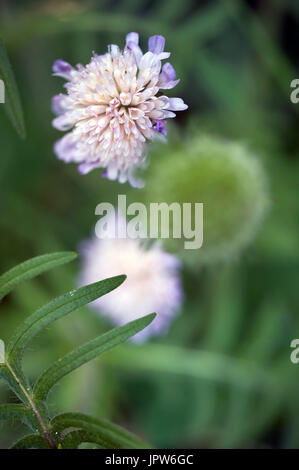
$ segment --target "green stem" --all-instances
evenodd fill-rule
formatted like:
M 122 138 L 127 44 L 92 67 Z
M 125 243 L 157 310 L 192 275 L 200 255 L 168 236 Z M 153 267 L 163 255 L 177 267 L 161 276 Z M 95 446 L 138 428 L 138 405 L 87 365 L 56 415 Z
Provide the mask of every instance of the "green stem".
M 57 449 L 57 446 L 47 426 L 38 410 L 38 409 L 32 397 L 20 380 L 15 372 L 8 362 L 4 362 L 11 375 L 18 386 L 22 393 L 26 398 L 29 404 L 30 408 L 34 414 L 36 418 L 43 433 L 45 439 L 47 443 L 51 449 Z

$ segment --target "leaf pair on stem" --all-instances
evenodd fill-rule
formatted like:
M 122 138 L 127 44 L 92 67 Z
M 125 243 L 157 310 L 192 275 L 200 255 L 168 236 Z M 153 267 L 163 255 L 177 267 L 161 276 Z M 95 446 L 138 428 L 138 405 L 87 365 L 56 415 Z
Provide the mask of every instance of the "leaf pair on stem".
M 77 289 L 60 296 L 39 309 L 24 320 L 9 342 L 0 366 L 0 378 L 4 379 L 23 404 L 9 404 L 0 406 L 0 418 L 17 418 L 30 427 L 34 433 L 23 438 L 15 444 L 13 448 L 75 448 L 83 442 L 91 442 L 103 448 L 141 448 L 146 446 L 143 442 L 132 434 L 107 421 L 94 418 L 78 413 L 66 413 L 50 419 L 48 414 L 46 400 L 51 389 L 60 379 L 74 370 L 115 346 L 125 341 L 150 324 L 156 315 L 151 314 L 109 331 L 103 335 L 91 340 L 59 359 L 41 374 L 32 388 L 23 372 L 22 359 L 26 347 L 38 333 L 53 322 L 67 315 L 76 309 L 104 295 L 118 287 L 126 279 L 125 274 L 97 282 Z M 22 281 L 32 278 L 52 268 L 76 259 L 76 253 L 68 252 L 62 252 L 40 256 L 29 260 L 8 271 L 0 277 L 0 300 Z

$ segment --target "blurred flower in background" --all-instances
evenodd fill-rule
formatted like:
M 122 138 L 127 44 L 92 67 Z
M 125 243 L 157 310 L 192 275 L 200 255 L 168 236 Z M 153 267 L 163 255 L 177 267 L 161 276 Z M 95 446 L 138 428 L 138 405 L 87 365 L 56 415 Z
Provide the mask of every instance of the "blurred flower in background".
M 254 238 L 264 218 L 269 203 L 266 178 L 262 166 L 256 157 L 249 152 L 245 147 L 238 143 L 209 136 L 202 135 L 191 138 L 184 143 L 176 146 L 170 145 L 160 160 L 154 159 L 149 178 L 149 191 L 145 190 L 145 200 L 173 202 L 202 202 L 204 211 L 203 244 L 199 250 L 184 250 L 182 240 L 178 239 L 165 240 L 166 245 L 179 252 L 189 264 L 198 264 L 216 262 L 236 258 L 240 253 Z
M 80 285 L 89 284 L 125 272 L 127 276 L 124 286 L 120 286 L 117 290 L 91 303 L 93 310 L 108 317 L 117 325 L 122 325 L 141 316 L 146 313 L 156 312 L 157 316 L 154 322 L 147 328 L 134 336 L 133 341 L 142 341 L 151 336 L 161 335 L 166 333 L 172 320 L 177 314 L 182 302 L 183 295 L 179 271 L 180 264 L 177 258 L 163 250 L 158 243 L 146 248 L 138 239 L 130 239 L 110 238 L 100 239 L 95 237 L 82 243 L 81 250 L 83 262 L 79 281 Z M 120 223 L 125 227 L 125 220 L 120 217 Z
M 166 136 L 165 119 L 176 117 L 174 111 L 181 111 L 188 108 L 181 98 L 170 98 L 160 93 L 160 89 L 172 89 L 178 82 L 175 71 L 170 63 L 165 63 L 161 69 L 161 60 L 168 58 L 170 53 L 164 52 L 165 38 L 157 35 L 150 37 L 148 43 L 149 51 L 143 54 L 139 46 L 139 35 L 133 31 L 126 36 L 126 46 L 123 52 L 114 44 L 108 47 L 109 52 L 103 55 L 94 54 L 90 63 L 85 67 L 78 65 L 76 70 L 66 62 L 58 59 L 53 66 L 54 74 L 67 80 L 67 95 L 59 94 L 53 98 L 52 109 L 58 116 L 53 122 L 53 126 L 61 131 L 73 130 L 55 144 L 55 152 L 62 161 L 79 163 L 79 172 L 85 174 L 98 167 L 107 169 L 104 175 L 113 180 L 118 179 L 122 183 L 129 181 L 133 187 L 141 185 L 134 177 L 134 171 L 143 165 L 145 158 L 145 141 Z

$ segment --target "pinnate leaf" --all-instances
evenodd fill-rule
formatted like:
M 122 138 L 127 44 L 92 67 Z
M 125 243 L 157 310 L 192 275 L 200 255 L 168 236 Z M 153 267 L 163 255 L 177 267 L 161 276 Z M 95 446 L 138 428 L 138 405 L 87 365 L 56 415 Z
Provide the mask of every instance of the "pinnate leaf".
M 47 254 L 32 258 L 16 266 L 0 276 L 0 300 L 12 290 L 17 285 L 21 282 L 35 277 L 40 274 L 48 270 L 73 260 L 77 257 L 77 254 L 73 252 L 56 252 L 58 253 Z
M 83 442 L 94 442 L 107 449 L 124 448 L 149 448 L 150 446 L 133 434 L 127 431 L 121 427 L 103 419 L 94 418 L 81 413 L 64 413 L 53 418 L 51 425 L 54 431 L 59 433 L 64 432 L 69 428 L 73 429 L 77 428 L 78 433 L 70 435 L 69 432 L 68 445 L 75 445 L 74 442 L 71 444 L 71 439 L 76 439 L 76 446 Z
M 126 279 L 125 275 L 121 275 L 103 280 L 77 289 L 59 297 L 40 308 L 37 311 L 27 318 L 16 332 L 9 344 L 7 350 L 7 355 L 9 362 L 19 368 L 21 359 L 26 346 L 37 334 L 51 323 L 64 316 L 70 313 L 76 309 L 96 299 L 118 287 Z
M 142 330 L 152 322 L 155 316 L 154 313 L 133 321 L 120 327 L 115 328 L 100 336 L 88 342 L 59 359 L 40 376 L 34 388 L 34 395 L 37 400 L 45 400 L 52 387 L 62 378 L 74 370 L 98 356 L 102 353 L 123 342 Z
M 20 99 L 19 93 L 13 71 L 4 45 L 0 41 L 0 78 L 3 80 L 5 89 L 5 106 L 9 117 L 20 137 L 24 138 L 26 135 L 25 126 L 22 107 Z

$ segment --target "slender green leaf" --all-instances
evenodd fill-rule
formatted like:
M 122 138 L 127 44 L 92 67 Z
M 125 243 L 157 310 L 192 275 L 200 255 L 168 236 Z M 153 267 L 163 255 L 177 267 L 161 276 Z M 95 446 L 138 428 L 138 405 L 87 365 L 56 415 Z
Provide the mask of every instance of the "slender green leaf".
M 18 90 L 15 79 L 8 56 L 6 50 L 0 41 L 0 78 L 3 80 L 5 89 L 5 106 L 9 117 L 20 137 L 25 138 L 26 134 L 22 107 Z
M 45 400 L 51 388 L 63 377 L 87 362 L 93 359 L 102 353 L 123 342 L 143 329 L 153 321 L 155 315 L 154 313 L 133 321 L 123 326 L 111 330 L 103 335 L 92 340 L 86 343 L 77 349 L 72 351 L 56 362 L 40 376 L 34 388 L 34 394 L 37 399 L 41 400 Z
M 148 344 L 137 347 L 129 344 L 120 349 L 112 352 L 103 359 L 106 364 L 119 367 L 139 373 L 152 373 L 173 374 L 220 383 L 228 383 L 237 387 L 248 389 L 258 389 L 266 391 L 274 387 L 279 387 L 279 382 L 276 376 L 272 371 L 262 366 L 257 365 L 254 361 L 239 359 L 229 355 L 220 354 L 209 351 L 201 350 L 187 350 L 176 346 L 161 344 Z
M 78 429 L 80 430 L 71 431 L 67 433 L 62 442 L 62 449 L 77 449 L 80 444 L 85 443 L 90 443 L 97 444 L 97 448 L 109 448 L 104 444 L 106 444 L 101 437 L 94 433 L 89 432 Z
M 57 253 L 47 254 L 30 259 L 16 266 L 0 276 L 0 300 L 12 290 L 15 286 L 21 282 L 32 278 L 48 270 L 73 260 L 77 257 L 77 254 L 73 252 L 59 252 Z
M 9 370 L 6 365 L 1 365 L 0 368 L 0 380 L 1 378 L 5 380 L 9 387 L 22 402 L 26 405 L 28 404 L 27 398 L 26 397 L 23 393 L 15 379 Z
M 150 448 L 151 446 L 147 443 L 141 440 L 136 436 L 121 427 L 103 419 L 96 418 L 80 413 L 63 413 L 52 419 L 51 424 L 54 431 L 60 433 L 69 428 L 77 428 L 97 435 L 99 439 L 102 439 L 102 442 L 97 441 L 97 443 L 107 448 Z
M 178 32 L 181 39 L 182 35 L 184 37 L 191 35 L 191 37 L 196 37 L 197 40 L 206 41 L 211 37 L 215 37 L 215 30 L 219 34 L 227 24 L 228 20 L 228 15 L 224 3 L 216 3 L 216 4 L 199 11 L 191 16 L 187 21 L 183 23 Z
M 32 411 L 27 408 L 21 404 L 5 404 L 0 406 L 0 420 L 4 420 L 8 419 L 19 420 L 30 427 L 34 432 L 38 427 L 36 420 Z
M 11 446 L 11 449 L 49 449 L 49 447 L 44 439 L 39 435 L 35 434 L 31 434 L 24 437 Z
M 5 344 L 3 340 L 1 338 L 0 341 L 0 366 L 4 364 L 5 362 Z
M 12 365 L 19 366 L 25 347 L 34 337 L 38 333 L 51 323 L 80 307 L 96 299 L 118 287 L 125 279 L 126 275 L 120 275 L 97 282 L 77 289 L 57 298 L 39 309 L 25 320 L 13 337 L 7 348 L 7 359 Z
M 227 14 L 232 17 L 244 35 L 248 37 L 249 43 L 260 57 L 260 59 L 274 79 L 280 86 L 283 93 L 289 95 L 289 86 L 285 86 L 297 75 L 286 55 L 284 55 L 280 48 L 266 30 L 265 26 L 261 20 L 245 2 L 240 2 L 236 0 L 228 0 L 226 3 Z

